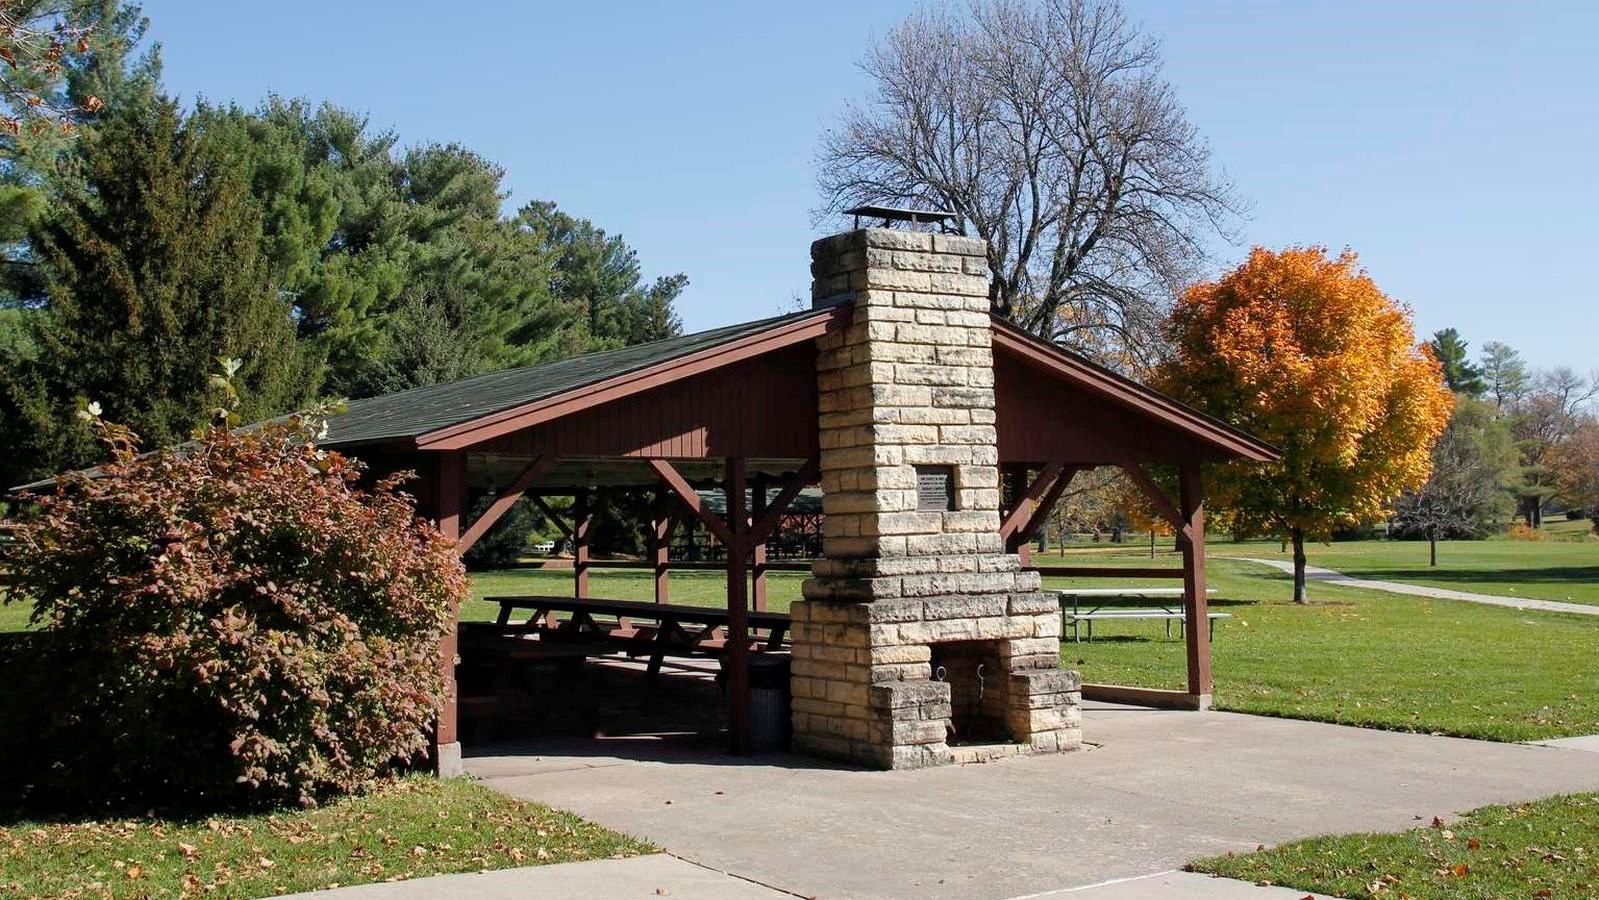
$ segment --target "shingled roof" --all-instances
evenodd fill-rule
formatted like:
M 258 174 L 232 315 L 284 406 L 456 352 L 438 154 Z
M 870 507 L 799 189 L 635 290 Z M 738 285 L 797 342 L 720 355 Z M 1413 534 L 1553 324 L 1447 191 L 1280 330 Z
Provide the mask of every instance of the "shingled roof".
M 506 370 L 350 402 L 345 412 L 329 420 L 329 434 L 321 443 L 328 446 L 345 446 L 408 439 L 528 404 L 586 388 L 616 376 L 645 369 L 746 338 L 785 324 L 832 315 L 832 310 L 823 307 L 609 351 L 597 352 L 549 363 Z

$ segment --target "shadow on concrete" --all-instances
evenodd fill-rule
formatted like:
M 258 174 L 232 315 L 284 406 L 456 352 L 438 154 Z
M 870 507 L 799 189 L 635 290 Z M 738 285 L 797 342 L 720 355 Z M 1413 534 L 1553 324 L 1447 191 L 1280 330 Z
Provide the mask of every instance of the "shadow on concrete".
M 591 683 L 593 737 L 583 737 L 584 727 L 568 698 L 551 698 L 549 714 L 529 723 L 498 721 L 465 725 L 463 732 L 463 755 L 476 760 L 522 758 L 527 766 L 538 768 L 537 758 L 559 758 L 566 768 L 601 766 L 629 762 L 765 767 L 791 769 L 852 769 L 858 767 L 786 753 L 733 756 L 729 751 L 725 694 L 714 678 L 718 668 L 714 660 L 680 660 L 668 663 L 658 677 L 651 677 L 641 663 L 618 657 L 605 657 L 588 661 L 586 675 Z

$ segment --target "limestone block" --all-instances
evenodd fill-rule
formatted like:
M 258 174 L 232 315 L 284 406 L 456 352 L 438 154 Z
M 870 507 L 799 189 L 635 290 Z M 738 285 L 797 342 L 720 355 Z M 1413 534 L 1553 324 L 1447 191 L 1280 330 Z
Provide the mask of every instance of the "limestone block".
M 834 718 L 842 715 L 844 708 L 844 703 L 818 699 L 793 697 L 791 701 L 791 710 L 798 712 L 802 712 L 821 717 Z
M 900 598 L 877 600 L 870 604 L 863 604 L 864 621 L 874 625 L 889 623 L 914 623 L 920 621 L 922 617 L 923 606 L 920 600 Z
M 916 445 L 909 447 L 901 448 L 901 460 L 908 465 L 958 465 L 975 463 L 982 448 L 975 447 L 936 445 Z
M 991 324 L 991 318 L 985 307 L 982 311 L 966 310 L 949 311 L 946 315 L 946 321 L 949 325 L 965 327 L 977 331 L 981 331 L 984 335 L 988 335 L 988 330 Z
M 1007 612 L 1011 615 L 1057 616 L 1059 611 L 1059 601 L 1054 595 L 1040 592 L 1028 591 L 1011 594 L 1008 599 Z
M 991 374 L 963 367 L 917 364 L 896 364 L 892 379 L 896 384 L 913 385 L 963 386 L 987 378 L 991 387 Z
M 946 344 L 936 347 L 935 359 L 939 364 L 969 367 L 986 367 L 992 365 L 992 354 L 990 350 L 982 347 L 974 347 L 965 344 L 965 336 L 962 334 L 962 346 L 957 346 Z
M 860 247 L 929 252 L 933 249 L 932 234 L 925 232 L 883 228 L 867 228 L 847 233 L 842 237 L 848 237 L 858 241 Z M 816 244 L 813 243 L 813 258 L 816 254 Z
M 906 251 L 892 253 L 892 264 L 897 268 L 916 271 L 935 272 L 965 272 L 960 257 L 941 254 Z
M 931 658 L 931 648 L 926 645 L 902 645 L 898 646 L 875 646 L 869 649 L 869 662 L 874 665 L 894 665 L 929 662 Z
M 993 391 L 978 388 L 955 386 L 941 386 L 930 390 L 932 404 L 939 407 L 978 408 L 994 409 L 994 401 Z
M 936 438 L 939 442 L 957 444 L 995 445 L 997 441 L 997 432 L 994 426 L 980 425 L 948 425 L 938 427 Z
M 892 384 L 877 384 L 870 387 L 870 401 L 873 406 L 925 407 L 933 403 L 934 389 L 927 386 Z
M 848 283 L 852 289 L 890 289 L 897 293 L 906 291 L 925 292 L 933 289 L 933 279 L 963 279 L 971 277 L 963 274 L 943 273 L 931 274 L 927 272 L 888 268 L 872 268 L 851 273 Z M 832 283 L 833 278 L 829 278 L 827 282 Z M 949 290 L 946 286 L 939 290 Z
M 903 663 L 901 664 L 888 664 L 871 667 L 868 679 L 871 684 L 899 682 L 915 683 L 927 681 L 931 676 L 929 663 Z
M 931 534 L 918 536 L 911 540 L 906 551 L 912 555 L 938 555 L 974 553 L 980 551 L 978 539 L 975 535 L 967 533 L 956 533 L 952 534 Z
M 918 706 L 929 703 L 950 703 L 950 687 L 947 683 L 930 681 L 918 682 L 892 681 L 873 685 L 870 690 L 870 708 L 880 710 L 891 710 Z
M 986 261 L 987 251 L 987 243 L 983 239 L 958 235 L 934 234 L 932 242 L 932 251 L 936 253 L 977 257 Z
M 1007 572 L 1014 573 L 1022 571 L 1019 557 L 1014 554 L 986 554 L 978 557 L 981 561 L 981 571 L 990 572 Z
M 963 294 L 987 298 L 989 291 L 989 279 L 980 275 L 970 275 L 962 273 L 935 273 L 930 276 L 926 287 L 920 289 L 943 294 Z
M 954 595 L 930 597 L 923 601 L 924 617 L 929 620 L 963 617 L 979 618 L 1003 616 L 1006 611 L 1008 598 L 1004 595 Z

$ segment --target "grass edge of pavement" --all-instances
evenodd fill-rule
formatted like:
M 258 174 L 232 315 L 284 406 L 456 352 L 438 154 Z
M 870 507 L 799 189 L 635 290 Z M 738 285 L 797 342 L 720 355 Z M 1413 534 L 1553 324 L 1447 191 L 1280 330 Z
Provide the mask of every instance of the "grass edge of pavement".
M 101 897 L 198 896 L 252 898 L 376 882 L 518 867 L 640 855 L 659 851 L 653 845 L 585 821 L 569 813 L 499 794 L 467 777 L 440 780 L 428 775 L 414 775 L 310 809 L 287 809 L 251 814 L 220 814 L 190 819 L 133 818 L 11 819 L 0 825 L 0 895 L 26 897 Z
M 1187 865 L 1186 870 L 1252 882 L 1350 898 L 1401 897 L 1423 900 L 1468 897 L 1578 898 L 1599 895 L 1599 793 L 1562 794 L 1526 802 L 1480 807 L 1447 821 L 1436 816 L 1430 824 L 1397 833 L 1357 833 L 1312 837 L 1250 852 L 1201 858 Z

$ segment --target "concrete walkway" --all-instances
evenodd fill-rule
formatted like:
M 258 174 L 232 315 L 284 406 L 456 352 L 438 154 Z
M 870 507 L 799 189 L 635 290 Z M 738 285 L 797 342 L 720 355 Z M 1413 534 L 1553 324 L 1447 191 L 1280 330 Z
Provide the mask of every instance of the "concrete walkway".
M 1074 896 L 1095 900 L 1137 896 L 1270 898 L 1252 886 L 1174 874 L 1191 859 L 1324 833 L 1404 829 L 1482 805 L 1599 788 L 1599 755 L 1558 748 L 1472 741 L 1224 713 L 1173 712 L 1090 704 L 1084 717 L 1086 738 L 1095 745 L 1081 752 L 910 772 L 868 772 L 786 755 L 735 760 L 694 739 L 557 740 L 480 749 L 466 767 L 497 790 L 572 811 L 590 820 L 649 840 L 694 863 L 799 896 L 834 898 L 1019 898 L 1088 887 Z M 1167 878 L 1172 890 L 1147 891 L 1107 880 Z
M 793 896 L 667 855 L 656 854 L 642 857 L 588 861 L 370 884 L 292 895 L 297 900 L 498 900 L 658 900 L 661 896 L 699 900 L 788 900 Z
M 1334 570 L 1306 565 L 1306 581 L 1312 580 L 1347 586 L 1429 598 L 1458 600 L 1517 609 L 1572 613 L 1599 617 L 1599 605 L 1592 605 L 1537 599 L 1484 594 L 1396 582 L 1355 578 Z M 1265 565 L 1292 575 L 1294 565 L 1289 561 L 1249 557 L 1212 556 L 1216 559 L 1234 559 Z
M 661 896 L 693 900 L 793 900 L 794 894 L 750 882 L 663 853 L 622 860 L 601 860 L 463 874 L 363 885 L 291 895 L 283 900 L 543 900 L 655 900 Z M 1275 887 L 1264 888 L 1238 880 L 1174 871 L 1010 900 L 1146 900 L 1151 897 L 1173 900 L 1328 900 L 1322 896 Z

